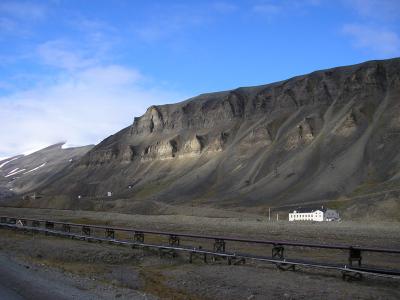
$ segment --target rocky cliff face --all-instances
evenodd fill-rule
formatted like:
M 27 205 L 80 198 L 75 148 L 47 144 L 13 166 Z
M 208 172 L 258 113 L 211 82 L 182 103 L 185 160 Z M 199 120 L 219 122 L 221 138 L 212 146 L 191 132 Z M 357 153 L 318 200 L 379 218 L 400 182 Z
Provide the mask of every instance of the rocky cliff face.
M 201 95 L 180 103 L 150 107 L 143 116 L 134 119 L 133 124 L 105 140 L 90 151 L 55 185 L 46 186 L 45 192 L 68 195 L 73 198 L 78 194 L 90 197 L 100 197 L 110 190 L 119 197 L 136 200 L 153 199 L 171 203 L 205 203 L 223 206 L 244 206 L 281 205 L 327 199 L 333 199 L 352 192 L 367 182 L 371 184 L 394 182 L 400 177 L 400 157 L 398 151 L 400 143 L 400 58 L 383 61 L 373 61 L 357 65 L 321 71 L 264 86 L 241 88 L 229 91 Z

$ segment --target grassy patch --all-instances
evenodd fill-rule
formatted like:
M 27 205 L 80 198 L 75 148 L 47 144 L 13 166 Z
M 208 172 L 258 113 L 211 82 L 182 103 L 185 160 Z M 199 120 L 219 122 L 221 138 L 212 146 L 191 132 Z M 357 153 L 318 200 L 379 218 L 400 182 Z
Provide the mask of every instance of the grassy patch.
M 169 180 L 165 180 L 165 181 L 149 183 L 139 188 L 139 190 L 135 193 L 135 197 L 140 198 L 146 198 L 155 194 L 165 189 L 175 181 L 175 179 L 171 179 Z
M 369 192 L 375 188 L 378 184 L 378 183 L 372 180 L 367 180 L 356 188 L 351 194 L 351 196 L 357 196 L 362 195 L 368 192 Z
M 348 204 L 348 199 L 343 197 L 341 197 L 333 201 L 329 201 L 329 203 L 327 203 L 327 206 L 330 208 L 328 209 L 340 210 L 345 208 Z
M 144 287 L 141 289 L 145 292 L 156 296 L 162 299 L 187 300 L 198 300 L 202 298 L 200 298 L 189 294 L 185 291 L 168 286 L 166 282 L 167 281 L 166 276 L 162 274 L 162 269 L 166 269 L 166 266 L 162 266 L 158 268 L 156 267 L 146 267 L 139 271 L 140 276 L 144 283 Z
M 388 190 L 400 189 L 400 182 L 396 181 L 383 182 L 383 183 L 376 182 L 372 180 L 367 180 L 369 181 L 366 181 L 360 185 L 351 193 L 350 197 L 360 196 L 372 193 L 384 192 Z
M 202 196 L 205 200 L 209 200 L 207 199 L 212 198 L 216 196 L 217 194 L 216 190 L 212 187 L 210 187 L 210 188 L 206 190 L 206 191 Z
M 70 219 L 67 221 L 65 222 L 72 223 L 80 224 L 95 225 L 103 225 L 110 226 L 112 225 L 111 222 L 107 221 L 102 221 L 90 218 L 82 217 L 84 218 L 74 218 Z
M 68 261 L 68 262 L 62 260 L 54 259 L 35 258 L 31 258 L 32 261 L 46 266 L 52 268 L 56 268 L 64 272 L 70 273 L 84 277 L 93 277 L 109 272 L 106 266 L 101 264 L 95 263 L 73 262 Z

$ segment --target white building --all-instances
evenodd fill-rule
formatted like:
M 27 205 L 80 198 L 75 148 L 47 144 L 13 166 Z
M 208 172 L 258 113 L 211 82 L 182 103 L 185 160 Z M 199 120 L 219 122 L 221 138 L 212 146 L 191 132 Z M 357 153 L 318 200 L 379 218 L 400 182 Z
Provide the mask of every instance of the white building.
M 295 210 L 291 213 L 289 213 L 289 221 L 313 221 L 317 222 L 328 221 L 336 221 L 340 220 L 339 215 L 335 210 L 328 209 L 321 207 L 323 208 L 311 209 L 299 209 Z

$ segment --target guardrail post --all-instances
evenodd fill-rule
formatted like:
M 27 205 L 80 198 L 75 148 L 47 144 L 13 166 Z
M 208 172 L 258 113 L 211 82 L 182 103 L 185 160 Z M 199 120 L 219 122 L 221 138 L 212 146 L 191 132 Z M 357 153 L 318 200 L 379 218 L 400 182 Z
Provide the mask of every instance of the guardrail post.
M 45 227 L 46 229 L 50 229 L 53 230 L 54 228 L 54 223 L 52 222 L 46 221 L 45 223 Z
M 361 254 L 361 250 L 350 247 L 349 252 L 349 256 L 348 261 L 350 266 L 353 266 L 353 263 L 354 261 L 357 262 L 359 267 L 361 266 L 362 258 Z
M 225 251 L 226 245 L 224 240 L 222 239 L 215 239 L 214 246 L 213 245 L 214 252 L 219 253 L 224 253 Z M 219 258 L 218 255 L 213 255 L 212 259 L 214 262 Z M 225 256 L 224 258 L 226 258 Z
M 110 228 L 106 228 L 106 235 L 105 233 L 106 238 L 115 239 L 115 232 L 114 230 Z
M 40 222 L 36 220 L 33 220 L 32 223 L 32 227 L 40 227 Z M 33 229 L 34 234 L 35 233 L 39 233 L 39 230 Z
M 82 226 L 82 234 L 88 236 L 92 235 L 91 234 L 91 228 L 88 226 Z
M 71 230 L 71 226 L 68 224 L 62 224 L 62 231 L 64 232 L 68 232 L 69 234 Z
M 7 217 L 0 217 L 0 223 L 7 224 Z M 3 225 L 0 226 L 3 227 Z
M 278 244 L 274 244 L 272 250 L 272 258 L 275 259 L 284 260 L 284 249 L 283 245 Z M 294 271 L 295 269 L 295 265 L 291 264 L 283 263 L 276 263 L 276 266 L 281 270 L 285 270 L 283 271 L 290 270 L 290 269 Z
M 225 252 L 226 244 L 224 240 L 222 239 L 215 239 L 214 246 L 214 252 Z
M 197 248 L 193 248 L 193 251 L 190 252 L 189 257 L 189 263 L 191 263 L 193 262 L 193 258 L 197 258 L 202 259 L 204 263 L 207 263 L 207 253 L 203 253 L 195 251 L 197 250 L 202 250 L 202 246 L 200 246 L 196 249 Z
M 22 226 L 24 232 L 29 232 L 29 230 L 28 230 L 25 228 L 23 228 L 27 226 L 27 220 L 25 219 L 20 219 L 19 221 L 18 219 L 17 225 Z
M 169 245 L 172 246 L 179 246 L 180 244 L 180 240 L 178 236 L 174 235 L 170 235 L 169 238 Z
M 141 232 L 135 231 L 134 234 L 134 241 L 140 243 L 144 243 L 144 234 Z
M 274 244 L 272 250 L 272 258 L 284 259 L 284 247 L 282 245 Z
M 54 230 L 54 223 L 52 222 L 46 221 L 45 224 L 45 228 L 50 230 Z M 49 235 L 49 234 L 46 230 L 45 235 Z

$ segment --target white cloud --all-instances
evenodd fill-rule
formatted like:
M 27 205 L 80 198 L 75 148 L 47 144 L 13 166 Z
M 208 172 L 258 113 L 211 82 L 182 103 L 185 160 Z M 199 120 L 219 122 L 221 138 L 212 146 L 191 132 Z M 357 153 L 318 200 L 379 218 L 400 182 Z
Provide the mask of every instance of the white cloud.
M 133 33 L 142 40 L 150 43 L 169 40 L 175 40 L 191 30 L 212 24 L 218 20 L 222 14 L 228 14 L 236 12 L 239 8 L 239 6 L 228 1 L 218 1 L 210 3 L 202 3 L 200 0 L 196 5 L 180 4 L 179 5 L 175 4 L 164 6 L 155 6 L 152 15 L 143 22 L 134 25 Z
M 130 124 L 135 116 L 141 115 L 149 105 L 175 101 L 183 97 L 176 93 L 155 88 L 149 89 L 144 87 L 145 78 L 136 70 L 118 65 L 95 65 L 73 72 L 64 72 L 51 84 L 47 84 L 0 98 L 0 118 L 2 122 L 2 129 L 0 133 L 0 156 L 9 156 L 44 147 L 65 140 L 70 144 L 77 145 L 84 145 L 98 142 L 126 126 Z
M 353 43 L 355 47 L 372 51 L 376 54 L 386 56 L 393 56 L 400 55 L 400 39 L 397 33 L 393 31 L 388 30 L 381 28 L 357 24 L 345 24 L 342 29 L 343 33 L 349 36 L 353 39 Z
M 31 36 L 34 25 L 44 20 L 46 16 L 47 12 L 47 7 L 41 4 L 27 1 L 22 1 L 16 0 L 12 1 L 2 0 L 0 3 L 0 40 L 4 40 L 9 36 L 17 36 L 21 38 L 26 38 Z
M 52 144 L 64 141 L 69 145 L 84 145 L 97 143 L 108 136 L 131 124 L 134 117 L 142 115 L 147 107 L 154 104 L 168 103 L 183 99 L 183 95 L 164 87 L 160 87 L 133 67 L 123 66 L 115 61 L 115 53 L 111 51 L 114 44 L 113 29 L 106 24 L 86 19 L 78 19 L 76 24 L 81 29 L 81 33 L 72 38 L 61 37 L 33 46 L 33 51 L 22 58 L 17 55 L 11 59 L 18 61 L 24 60 L 42 68 L 46 72 L 13 74 L 13 77 L 24 78 L 35 77 L 34 85 L 29 78 L 29 84 L 19 86 L 19 90 L 12 89 L 7 93 L 2 93 L 0 97 L 0 117 L 2 124 L 0 135 L 0 157 L 7 157 L 22 153 L 29 153 Z M 12 82 L 0 81 L 0 87 L 13 87 Z
M 4 33 L 5 32 L 13 32 L 17 30 L 17 24 L 12 20 L 8 18 L 2 17 L 0 17 L 0 31 Z
M 228 2 L 224 2 L 220 1 L 221 2 L 217 2 L 213 3 L 212 7 L 216 12 L 223 13 L 231 13 L 236 11 L 240 8 L 236 5 Z
M 2 125 L 0 132 L 0 158 L 22 153 L 28 153 L 58 142 L 67 141 L 68 145 L 85 145 L 99 142 L 111 134 L 131 124 L 134 117 L 143 114 L 147 107 L 154 104 L 168 103 L 183 99 L 183 95 L 164 87 L 160 87 L 133 67 L 121 66 L 113 48 L 119 35 L 114 28 L 101 21 L 81 17 L 65 22 L 74 29 L 74 36 L 65 36 L 59 35 L 56 39 L 29 46 L 34 50 L 24 54 L 13 53 L 0 55 L 1 65 L 25 62 L 34 71 L 25 73 L 20 71 L 0 80 L 0 117 Z M 46 7 L 25 1 L 0 1 L 0 40 L 3 33 L 16 34 L 20 30 L 31 29 L 30 25 L 46 16 Z
M 281 12 L 282 8 L 281 6 L 275 4 L 267 3 L 263 3 L 265 4 L 260 4 L 254 5 L 252 9 L 253 9 L 254 12 L 266 14 L 276 14 L 280 12 Z
M 134 29 L 135 34 L 143 41 L 152 43 L 164 40 L 173 39 L 181 35 L 189 29 L 203 24 L 207 22 L 208 16 L 203 15 L 199 12 L 185 11 L 187 12 L 180 11 L 173 14 L 169 14 L 165 12 L 153 17 L 142 25 Z
M 252 12 L 256 13 L 260 15 L 265 16 L 269 18 L 272 18 L 279 15 L 291 13 L 289 14 L 304 14 L 312 7 L 318 6 L 322 4 L 323 0 L 283 0 L 281 1 L 261 1 L 255 4 L 251 8 Z
M 46 8 L 44 5 L 36 3 L 25 1 L 19 1 L 16 0 L 12 1 L 2 1 L 0 4 L 0 14 L 7 15 L 14 18 L 25 19 L 35 19 L 35 20 L 44 18 L 46 14 Z
M 400 0 L 343 0 L 345 4 L 351 7 L 360 15 L 364 17 L 376 19 L 382 21 L 389 21 L 400 18 Z
M 75 51 L 72 51 L 73 45 L 65 40 L 52 40 L 44 43 L 38 46 L 37 50 L 39 57 L 43 63 L 51 66 L 69 70 L 72 70 L 86 68 L 93 65 L 97 62 L 95 57 L 93 57 L 93 53 L 84 51 L 80 48 L 75 48 Z
M 3 90 L 10 89 L 14 86 L 8 82 L 4 81 L 0 81 L 0 89 L 5 89 Z

